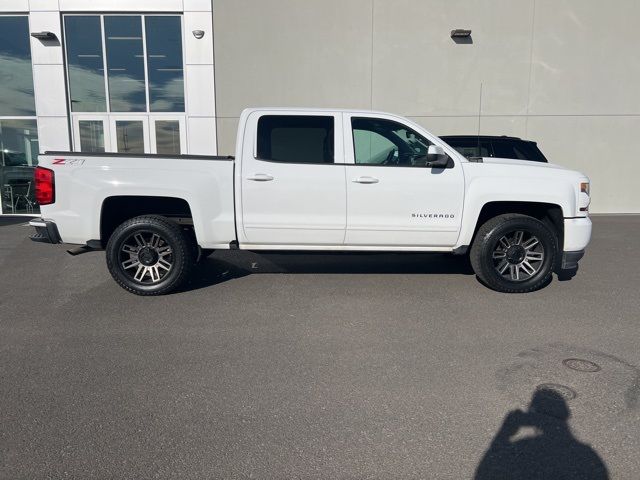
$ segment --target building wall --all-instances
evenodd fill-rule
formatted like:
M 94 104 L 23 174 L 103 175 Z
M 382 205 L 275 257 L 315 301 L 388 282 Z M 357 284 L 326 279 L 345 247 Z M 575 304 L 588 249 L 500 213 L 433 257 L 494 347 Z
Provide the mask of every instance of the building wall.
M 513 135 L 535 140 L 550 161 L 580 170 L 591 176 L 593 197 L 592 212 L 640 213 L 640 199 L 632 185 L 640 175 L 640 162 L 636 157 L 636 140 L 640 127 L 640 56 L 637 52 L 635 22 L 640 16 L 640 2 L 629 0 L 605 3 L 592 0 L 297 0 L 214 0 L 216 83 L 219 153 L 233 154 L 238 116 L 243 108 L 251 106 L 302 106 L 358 108 L 389 111 L 410 117 L 436 134 L 468 134 Z M 453 28 L 472 28 L 472 43 L 456 44 L 449 36 Z

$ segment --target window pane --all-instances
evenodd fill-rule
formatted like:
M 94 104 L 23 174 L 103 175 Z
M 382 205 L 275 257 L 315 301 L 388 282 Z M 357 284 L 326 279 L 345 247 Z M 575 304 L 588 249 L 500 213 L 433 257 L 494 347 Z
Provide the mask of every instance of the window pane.
M 72 112 L 106 112 L 106 105 L 101 25 L 99 16 L 68 16 L 64 18 L 71 106 Z
M 79 121 L 79 127 L 81 150 L 83 152 L 98 152 L 100 153 L 105 152 L 104 137 L 104 131 L 103 122 L 101 121 L 87 120 L 89 121 Z
M 146 16 L 145 21 L 149 89 L 150 101 L 150 110 L 157 112 L 184 112 L 185 108 L 184 103 L 183 66 L 182 47 L 182 37 L 180 17 L 174 16 Z
M 37 157 L 39 148 L 38 143 L 36 120 L 0 120 L 0 154 L 2 161 L 2 166 L 32 166 L 37 165 Z
M 355 149 L 356 163 L 373 164 L 383 164 L 389 155 L 395 154 L 397 151 L 396 145 L 379 134 L 373 132 L 361 130 L 355 130 L 353 131 Z
M 35 115 L 34 91 L 30 47 L 30 42 L 28 20 L 26 16 L 0 16 L 0 116 L 26 116 Z
M 106 42 L 108 77 L 110 108 L 112 112 L 137 112 L 146 111 L 146 99 L 141 16 L 104 16 Z
M 267 116 L 260 117 L 258 124 L 258 147 L 257 151 L 259 159 L 293 163 L 333 163 L 334 137 L 334 118 L 317 116 Z
M 2 212 L 7 213 L 37 213 L 39 209 L 35 201 L 35 196 L 33 186 L 33 168 L 37 163 L 37 157 L 39 149 L 36 120 L 0 120 L 0 190 L 2 202 Z
M 180 144 L 180 128 L 179 121 L 155 121 L 156 145 L 156 150 L 158 154 L 178 155 L 181 153 Z
M 431 143 L 421 135 L 403 124 L 392 121 L 374 118 L 352 118 L 352 125 L 354 140 L 355 160 L 357 164 L 384 165 L 416 167 L 425 166 L 427 159 L 428 148 Z
M 144 138 L 143 121 L 116 121 L 117 149 L 118 153 L 127 153 L 138 154 L 145 153 L 144 148 Z

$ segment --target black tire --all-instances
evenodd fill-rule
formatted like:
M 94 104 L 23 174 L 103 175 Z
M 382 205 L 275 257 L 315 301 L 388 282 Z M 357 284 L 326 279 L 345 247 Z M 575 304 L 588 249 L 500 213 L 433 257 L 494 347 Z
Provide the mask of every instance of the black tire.
M 479 228 L 470 251 L 470 259 L 473 270 L 481 281 L 491 289 L 506 293 L 525 293 L 534 291 L 546 286 L 554 270 L 558 247 L 558 241 L 555 234 L 543 223 L 535 218 L 519 214 L 504 214 L 490 219 Z
M 145 296 L 160 295 L 172 292 L 181 286 L 190 275 L 194 262 L 192 243 L 181 227 L 162 216 L 146 215 L 129 219 L 117 227 L 109 239 L 106 249 L 107 266 L 114 280 L 124 289 L 135 294 Z

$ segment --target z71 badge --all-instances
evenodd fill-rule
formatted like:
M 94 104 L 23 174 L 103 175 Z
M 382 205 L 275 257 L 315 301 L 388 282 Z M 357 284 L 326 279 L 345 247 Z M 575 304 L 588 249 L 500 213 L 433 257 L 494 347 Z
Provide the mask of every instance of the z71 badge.
M 52 165 L 59 165 L 78 166 L 83 165 L 85 161 L 85 159 L 66 159 L 61 158 L 57 159 L 53 159 Z

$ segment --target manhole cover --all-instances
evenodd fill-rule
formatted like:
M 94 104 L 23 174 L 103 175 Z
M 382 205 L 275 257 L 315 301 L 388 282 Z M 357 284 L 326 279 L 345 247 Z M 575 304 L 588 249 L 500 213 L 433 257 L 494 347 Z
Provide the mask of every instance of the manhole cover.
M 574 390 L 567 386 L 559 384 L 550 383 L 546 383 L 537 386 L 536 391 L 541 395 L 549 398 L 555 400 L 559 396 L 568 401 L 576 398 L 577 394 Z
M 562 361 L 563 364 L 570 369 L 582 372 L 591 372 L 591 373 L 600 371 L 601 367 L 597 364 L 593 362 L 587 360 L 575 358 L 570 358 Z

